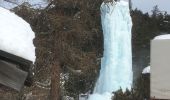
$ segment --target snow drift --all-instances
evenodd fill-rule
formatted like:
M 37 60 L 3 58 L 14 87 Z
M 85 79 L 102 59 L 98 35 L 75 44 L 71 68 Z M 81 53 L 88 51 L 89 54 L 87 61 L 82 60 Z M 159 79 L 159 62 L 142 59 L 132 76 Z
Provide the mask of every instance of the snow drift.
M 5 9 L 0 7 L 0 50 L 2 50 L 15 55 L 26 59 L 34 62 L 36 57 L 35 56 L 35 48 L 33 44 L 33 40 L 35 36 L 35 35 L 31 28 L 29 24 L 21 18 L 13 13 Z

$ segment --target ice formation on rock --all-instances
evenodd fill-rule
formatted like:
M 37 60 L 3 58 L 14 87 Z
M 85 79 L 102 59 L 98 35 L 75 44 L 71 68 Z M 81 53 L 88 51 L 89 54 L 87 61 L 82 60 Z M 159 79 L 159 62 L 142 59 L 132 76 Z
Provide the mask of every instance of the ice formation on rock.
M 106 3 L 102 3 L 101 8 L 101 16 L 103 32 L 104 40 L 104 48 L 103 57 L 101 60 L 101 65 L 100 74 L 96 84 L 95 87 L 93 94 L 90 96 L 89 100 L 101 100 L 100 98 L 102 98 L 100 96 L 104 97 L 102 100 L 106 100 L 104 98 L 109 96 L 110 100 L 111 99 L 111 95 L 106 96 L 102 94 L 108 93 L 112 94 L 111 93 L 116 91 L 120 89 L 121 87 L 124 92 L 127 89 L 131 89 L 132 81 L 132 74 L 133 76 L 132 69 L 132 60 L 131 41 L 131 33 L 132 23 L 130 14 L 129 10 L 129 6 L 128 2 L 124 1 L 118 1 L 120 2 Z M 97 95 L 96 97 L 95 99 L 95 95 Z
M 33 40 L 35 36 L 35 35 L 31 28 L 29 24 L 21 18 L 8 10 L 5 9 L 0 7 L 0 50 L 6 51 L 7 52 L 21 57 L 34 62 L 36 57 L 35 56 L 35 48 L 33 44 Z

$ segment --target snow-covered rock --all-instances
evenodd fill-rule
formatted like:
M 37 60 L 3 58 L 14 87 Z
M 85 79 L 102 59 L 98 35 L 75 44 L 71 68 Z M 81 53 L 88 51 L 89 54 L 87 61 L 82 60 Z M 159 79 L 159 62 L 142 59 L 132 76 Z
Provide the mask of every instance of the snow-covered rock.
M 144 68 L 142 72 L 142 74 L 145 74 L 150 73 L 150 66 L 149 66 L 145 68 Z
M 4 0 L 0 0 L 0 7 L 2 7 L 8 9 L 12 9 L 24 3 L 28 3 L 31 7 L 31 8 L 38 9 L 42 9 L 48 6 L 49 3 L 48 0 L 9 0 L 9 2 L 8 2 Z
M 35 48 L 33 44 L 33 40 L 35 36 L 35 35 L 31 28 L 29 24 L 21 18 L 15 14 L 1 7 L 0 8 L 0 50 L 6 51 L 7 52 L 18 56 L 34 62 L 36 57 L 35 56 Z
M 164 35 L 160 35 L 155 37 L 154 40 L 159 40 L 166 39 L 170 39 L 170 34 L 166 34 Z

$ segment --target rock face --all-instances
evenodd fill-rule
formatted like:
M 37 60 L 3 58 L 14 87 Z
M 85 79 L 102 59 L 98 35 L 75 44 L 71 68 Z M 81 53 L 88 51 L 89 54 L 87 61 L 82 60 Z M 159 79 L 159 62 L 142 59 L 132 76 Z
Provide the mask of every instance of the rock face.
M 129 12 L 129 6 L 128 2 L 124 1 L 120 1 L 118 2 L 103 3 L 101 6 L 101 16 L 102 24 L 104 39 L 104 50 L 103 57 L 101 60 L 101 68 L 99 77 L 94 90 L 94 93 L 100 94 L 111 93 L 116 91 L 120 89 L 120 86 L 124 92 L 126 88 L 131 89 L 132 81 L 132 60 L 131 41 L 131 33 L 132 23 L 131 18 Z

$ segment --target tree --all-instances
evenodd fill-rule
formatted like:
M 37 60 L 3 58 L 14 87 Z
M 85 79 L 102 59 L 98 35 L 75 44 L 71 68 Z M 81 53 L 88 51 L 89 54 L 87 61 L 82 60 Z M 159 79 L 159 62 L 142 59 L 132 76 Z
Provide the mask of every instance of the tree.
M 154 18 L 158 17 L 157 16 L 160 12 L 159 7 L 158 9 L 158 5 L 157 5 L 153 7 L 152 13 L 152 17 Z
M 132 2 L 133 1 L 129 0 L 129 9 L 132 10 Z

